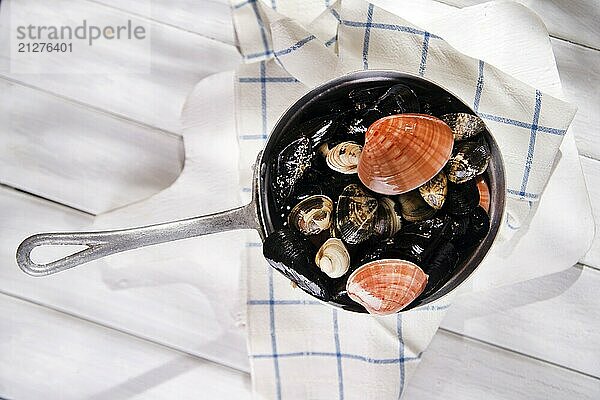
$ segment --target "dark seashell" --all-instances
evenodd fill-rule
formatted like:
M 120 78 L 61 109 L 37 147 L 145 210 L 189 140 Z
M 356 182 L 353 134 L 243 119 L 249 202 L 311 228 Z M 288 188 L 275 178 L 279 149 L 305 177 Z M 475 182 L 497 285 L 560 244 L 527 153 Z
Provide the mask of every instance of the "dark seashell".
M 419 192 L 425 202 L 433 208 L 437 210 L 441 209 L 445 201 L 447 193 L 447 178 L 444 172 L 440 171 L 439 173 L 426 183 L 419 187 Z
M 336 212 L 336 228 L 338 229 L 341 239 L 350 244 L 357 244 L 366 240 L 374 234 L 373 228 L 373 223 L 377 213 L 378 203 L 377 199 L 369 195 L 358 184 L 350 184 L 344 189 L 339 197 Z
M 279 154 L 276 167 L 275 192 L 277 198 L 281 204 L 287 199 L 294 189 L 297 183 L 302 177 L 305 172 L 311 165 L 315 154 L 311 146 L 309 139 L 304 137 L 295 140 L 285 147 Z
M 450 126 L 454 135 L 455 141 L 461 141 L 473 137 L 484 130 L 485 128 L 484 122 L 476 115 L 465 113 L 451 113 L 440 116 L 440 119 Z
M 431 95 L 423 95 L 419 97 L 420 105 L 421 109 L 421 113 L 437 116 L 439 116 L 455 111 L 457 107 L 457 103 L 452 97 L 445 95 L 441 95 L 437 93 Z
M 351 175 L 338 173 L 331 171 L 331 173 L 323 176 L 320 182 L 320 185 L 325 195 L 326 195 L 335 201 L 342 193 L 345 188 L 349 185 L 358 182 L 357 175 Z
M 386 86 L 380 86 L 354 89 L 349 92 L 348 97 L 352 100 L 355 110 L 359 111 L 368 109 L 373 108 L 381 96 L 388 90 L 389 86 L 385 85 Z
M 461 184 L 457 184 L 449 183 L 447 198 L 443 209 L 449 213 L 457 215 L 463 215 L 467 214 L 473 210 L 478 206 L 480 198 L 478 189 L 475 180 L 471 180 Z
M 297 204 L 290 212 L 288 216 L 288 225 L 296 229 L 305 235 L 315 235 L 330 229 L 333 211 L 333 202 L 329 197 L 321 195 L 314 195 L 306 198 Z
M 379 119 L 386 116 L 381 112 L 377 109 L 369 109 L 361 114 L 350 119 L 348 123 L 346 128 L 349 135 L 351 139 L 362 145 L 364 142 L 364 136 L 369 126 Z
M 445 167 L 448 179 L 454 183 L 463 183 L 474 178 L 478 175 L 482 174 L 486 169 L 488 165 L 491 156 L 489 148 L 485 142 L 462 142 L 455 145 L 455 155 L 450 159 Z
M 358 266 L 363 265 L 371 261 L 382 259 L 391 259 L 396 258 L 403 259 L 406 253 L 402 248 L 396 248 L 396 241 L 392 238 L 382 240 L 379 238 L 371 239 L 364 244 L 357 252 L 356 261 L 350 271 L 351 274 Z
M 322 118 L 314 118 L 301 125 L 298 129 L 301 135 L 310 137 L 313 149 L 316 149 L 324 143 L 331 141 L 345 133 L 344 119 L 348 117 L 343 113 L 339 113 L 334 115 L 330 115 Z
M 488 215 L 482 207 L 476 207 L 473 211 L 466 215 L 459 216 L 455 216 L 452 218 L 450 238 L 452 243 L 456 244 L 456 247 L 462 250 L 478 244 L 487 234 L 490 228 L 490 220 Z
M 380 97 L 375 106 L 379 111 L 385 115 L 389 115 L 405 113 L 417 113 L 420 111 L 420 107 L 418 99 L 414 91 L 407 86 L 402 84 L 396 84 L 391 87 Z
M 375 234 L 385 237 L 393 237 L 401 228 L 401 213 L 396 203 L 388 197 L 384 197 L 378 200 L 378 208 L 376 217 L 373 226 Z
M 404 258 L 420 265 L 424 265 L 423 262 L 437 247 L 442 241 L 446 240 L 450 230 L 452 221 L 450 217 L 445 215 L 433 218 L 405 226 L 393 239 L 393 248 L 396 252 L 404 255 Z
M 401 212 L 404 219 L 411 222 L 419 221 L 427 219 L 431 217 L 435 214 L 436 210 L 426 203 L 418 190 L 413 190 L 409 192 L 401 194 L 398 197 L 401 208 Z
M 269 235 L 266 239 L 263 245 L 263 254 L 271 266 L 280 272 L 307 293 L 321 300 L 328 301 L 331 296 L 327 283 L 329 278 L 314 264 L 314 256 L 315 250 L 307 238 L 298 232 L 287 228 L 284 228 Z
M 361 313 L 367 313 L 366 309 L 361 305 L 351 299 L 348 295 L 347 291 L 344 286 L 344 289 L 338 293 L 334 294 L 332 298 L 329 302 L 329 304 L 342 308 L 344 310 L 356 312 Z
M 423 264 L 423 269 L 425 273 L 429 275 L 428 283 L 423 294 L 424 297 L 432 293 L 445 284 L 448 279 L 456 267 L 459 259 L 459 253 L 453 244 L 447 242 L 445 243 L 441 243 L 432 253 Z

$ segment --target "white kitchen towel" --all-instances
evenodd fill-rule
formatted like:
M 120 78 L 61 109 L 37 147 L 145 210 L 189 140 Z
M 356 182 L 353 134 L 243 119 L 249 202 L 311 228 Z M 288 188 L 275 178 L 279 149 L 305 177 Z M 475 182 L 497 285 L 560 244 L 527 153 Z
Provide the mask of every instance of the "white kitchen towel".
M 253 51 L 245 59 L 262 58 L 260 62 L 246 64 L 239 68 L 236 87 L 237 127 L 241 145 L 241 182 L 250 182 L 250 166 L 277 118 L 289 105 L 313 86 L 339 73 L 366 68 L 394 69 L 424 76 L 451 90 L 474 108 L 486 121 L 501 148 L 506 164 L 509 202 L 507 223 L 501 230 L 510 233 L 526 222 L 532 202 L 538 200 L 549 177 L 561 140 L 575 112 L 573 107 L 516 80 L 484 62 L 464 56 L 446 44 L 441 37 L 419 28 L 396 16 L 362 1 L 345 0 L 336 4 L 305 28 L 303 24 L 283 16 L 257 1 L 234 4 L 234 18 L 241 51 Z M 293 290 L 287 281 L 267 266 L 260 252 L 260 243 L 248 242 L 248 332 L 253 381 L 256 393 L 267 398 L 397 398 L 402 392 L 404 383 L 437 329 L 450 300 L 396 316 L 378 318 L 341 312 L 319 304 L 298 290 Z M 238 18 L 245 6 L 253 13 L 255 29 L 246 37 L 248 17 Z M 332 54 L 339 60 L 333 69 Z M 257 47 L 257 36 L 263 47 Z

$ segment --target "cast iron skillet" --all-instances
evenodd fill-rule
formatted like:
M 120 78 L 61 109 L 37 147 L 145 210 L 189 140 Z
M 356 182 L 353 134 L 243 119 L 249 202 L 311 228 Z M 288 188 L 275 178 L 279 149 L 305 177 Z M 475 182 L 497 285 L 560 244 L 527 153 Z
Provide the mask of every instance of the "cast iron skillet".
M 293 104 L 281 117 L 273 129 L 263 152 L 259 155 L 254 168 L 253 198 L 250 204 L 230 210 L 208 215 L 130 229 L 94 232 L 48 233 L 37 234 L 29 237 L 22 242 L 17 251 L 17 263 L 24 272 L 33 276 L 43 276 L 59 272 L 108 255 L 141 247 L 219 232 L 242 229 L 256 229 L 263 240 L 274 231 L 274 223 L 277 213 L 274 206 L 273 194 L 270 189 L 272 179 L 270 166 L 282 144 L 294 140 L 286 135 L 290 129 L 307 119 L 336 99 L 344 99 L 350 90 L 358 87 L 402 83 L 410 87 L 420 96 L 426 96 L 434 100 L 445 101 L 445 112 L 473 112 L 470 108 L 444 89 L 422 78 L 403 73 L 388 71 L 368 70 L 347 74 L 316 87 Z M 503 162 L 497 145 L 487 129 L 483 134 L 491 150 L 491 159 L 488 167 L 487 174 L 491 197 L 489 213 L 490 219 L 490 231 L 473 253 L 457 267 L 449 280 L 436 291 L 411 303 L 404 311 L 430 303 L 450 293 L 472 274 L 486 255 L 499 229 L 505 202 L 505 182 Z M 87 245 L 86 249 L 46 264 L 36 264 L 29 256 L 35 247 L 45 245 Z

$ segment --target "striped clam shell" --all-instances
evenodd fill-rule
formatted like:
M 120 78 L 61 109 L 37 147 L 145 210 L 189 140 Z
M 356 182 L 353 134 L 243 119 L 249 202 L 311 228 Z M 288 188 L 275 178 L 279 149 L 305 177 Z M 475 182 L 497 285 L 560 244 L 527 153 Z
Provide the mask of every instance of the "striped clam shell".
M 401 217 L 397 210 L 396 203 L 391 199 L 387 197 L 384 197 L 378 200 L 378 206 L 377 215 L 373 225 L 373 229 L 376 234 L 387 238 L 394 236 L 401 228 Z
M 446 123 L 435 117 L 423 114 L 400 114 L 381 118 L 370 125 L 365 135 L 365 141 L 358 164 L 358 175 L 364 185 L 375 192 L 387 195 L 402 194 L 417 188 L 435 176 L 444 166 L 451 155 L 454 140 L 452 132 Z
M 396 313 L 404 308 L 417 298 L 424 290 L 428 281 L 428 277 L 420 267 L 409 261 L 394 259 L 383 259 L 369 262 L 361 266 L 349 276 L 346 286 L 347 292 L 350 298 L 363 306 L 370 314 L 385 315 Z
M 296 229 L 305 235 L 314 235 L 330 228 L 332 219 L 333 207 L 333 202 L 329 197 L 322 195 L 314 195 L 306 198 L 298 203 L 290 212 L 288 216 L 288 224 Z
M 335 238 L 329 238 L 320 248 L 315 257 L 315 262 L 320 269 L 331 278 L 338 278 L 344 275 L 348 271 L 350 264 L 350 256 L 342 240 Z
M 358 161 L 361 153 L 362 147 L 357 142 L 347 141 L 338 144 L 328 151 L 326 157 L 326 164 L 333 170 L 345 174 L 353 174 L 357 172 Z
M 351 184 L 345 187 L 338 199 L 336 211 L 336 227 L 342 239 L 349 244 L 357 244 L 366 240 L 374 234 L 373 228 L 373 224 L 377 214 L 378 202 L 376 198 L 369 196 L 358 184 Z

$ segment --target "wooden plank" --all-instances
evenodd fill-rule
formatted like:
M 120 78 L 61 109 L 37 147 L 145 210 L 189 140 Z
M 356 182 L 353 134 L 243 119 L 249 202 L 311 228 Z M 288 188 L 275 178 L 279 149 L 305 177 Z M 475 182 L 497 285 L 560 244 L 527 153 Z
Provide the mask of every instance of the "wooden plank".
M 474 337 L 487 342 L 595 376 L 600 377 L 600 299 L 595 293 L 600 285 L 600 271 L 576 266 L 568 270 L 505 287 L 475 293 L 471 293 L 458 297 L 444 319 L 441 326 L 446 329 L 470 337 Z
M 412 400 L 459 399 L 526 399 L 530 400 L 565 399 L 597 399 L 600 388 L 600 380 L 590 377 L 475 341 L 445 332 L 438 332 L 423 357 L 422 361 L 406 388 L 403 398 Z
M 41 0 L 27 0 L 32 18 L 50 24 L 76 24 L 85 19 L 102 26 L 128 20 L 135 26 L 140 25 L 148 28 L 148 37 L 143 41 L 130 41 L 112 45 L 110 41 L 94 43 L 93 51 L 80 43 L 81 53 L 63 57 L 54 56 L 13 58 L 11 66 L 10 40 L 6 38 L 0 40 L 0 75 L 64 96 L 68 98 L 172 132 L 179 133 L 181 128 L 179 116 L 186 97 L 193 87 L 200 79 L 216 72 L 233 69 L 240 61 L 239 53 L 233 46 L 208 39 L 197 34 L 130 15 L 104 5 L 82 0 L 48 2 Z M 133 73 L 126 67 L 133 64 L 145 67 L 144 71 Z M 9 13 L 2 13 L 2 17 L 8 25 Z M 10 6 L 11 2 L 3 1 L 3 7 Z M 101 68 L 104 73 L 86 73 L 96 71 Z M 33 70 L 40 71 L 36 73 L 19 73 Z M 56 73 L 44 73 L 49 69 Z
M 15 265 L 14 251 L 22 239 L 35 232 L 104 229 L 136 226 L 194 216 L 221 210 L 239 205 L 239 199 L 236 139 L 233 119 L 219 118 L 219 111 L 232 116 L 234 103 L 218 101 L 220 88 L 210 81 L 203 89 L 207 95 L 205 107 L 208 114 L 214 116 L 217 122 L 208 125 L 205 119 L 186 134 L 186 143 L 190 150 L 185 170 L 172 186 L 147 200 L 103 215 L 92 220 L 88 217 L 80 224 L 69 224 L 64 215 L 65 210 L 5 189 L 0 191 L 1 226 L 0 245 L 0 290 L 38 302 L 119 329 L 241 369 L 248 369 L 244 332 L 239 325 L 237 315 L 243 306 L 239 265 L 242 251 L 244 232 L 236 232 L 164 244 L 117 255 L 53 276 L 41 279 L 32 278 L 22 273 Z M 228 100 L 234 94 L 227 93 Z M 224 153 L 221 149 L 232 149 Z
M 600 159 L 600 114 L 597 110 L 600 110 L 600 51 L 589 49 L 560 40 L 551 39 L 552 46 L 554 51 L 566 99 L 578 106 L 578 111 L 570 128 L 574 132 L 580 154 L 596 159 Z
M 598 49 L 600 48 L 600 26 L 597 21 L 600 21 L 600 3 L 596 0 L 581 0 L 577 1 L 561 0 L 514 0 L 528 7 L 537 13 L 545 23 L 551 35 L 577 43 Z M 436 0 L 454 6 L 463 7 L 481 4 L 490 0 Z
M 245 373 L 175 351 L 54 311 L 0 294 L 0 309 L 2 313 L 0 320 L 0 352 L 2 359 L 0 366 L 0 397 L 12 399 L 127 399 L 131 398 L 160 399 L 175 398 L 179 399 L 220 398 L 250 399 L 250 377 Z
M 600 161 L 595 160 L 585 157 L 581 157 L 581 164 L 584 172 L 593 212 L 596 225 L 596 234 L 591 247 L 587 253 L 582 259 L 581 262 L 594 267 L 600 269 Z
M 183 142 L 180 137 L 103 114 L 39 91 L 0 79 L 0 145 L 0 182 L 93 214 L 99 214 L 146 198 L 170 186 L 180 174 L 184 160 Z
M 227 22 L 230 18 L 230 6 L 228 0 L 204 0 L 200 1 L 190 0 L 174 0 L 170 1 L 164 0 L 94 0 L 97 2 L 140 16 L 181 29 L 196 33 L 228 44 L 234 44 L 234 34 L 232 24 Z

